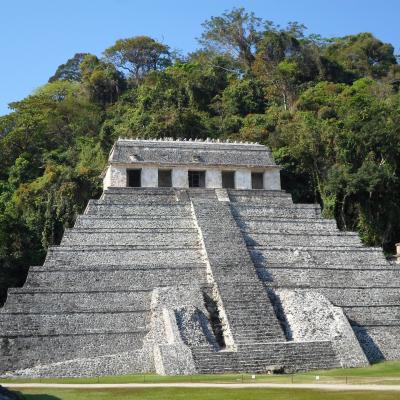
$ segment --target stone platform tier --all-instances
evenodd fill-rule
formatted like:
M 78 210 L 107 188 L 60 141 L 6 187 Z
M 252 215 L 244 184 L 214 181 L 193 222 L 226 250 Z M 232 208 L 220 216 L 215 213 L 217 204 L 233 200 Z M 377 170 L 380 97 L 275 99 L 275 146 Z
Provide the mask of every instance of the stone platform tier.
M 144 188 L 108 188 L 99 200 L 90 200 L 84 214 L 77 218 L 74 228 L 66 230 L 61 244 L 50 248 L 43 266 L 31 267 L 24 288 L 9 289 L 7 302 L 0 312 L 0 374 L 29 375 L 87 375 L 157 371 L 162 373 L 264 372 L 270 369 L 293 371 L 330 367 L 365 365 L 364 355 L 356 337 L 370 360 L 400 357 L 400 305 L 399 272 L 387 263 L 380 249 L 365 248 L 355 233 L 339 232 L 334 221 L 322 219 L 319 206 L 293 204 L 290 195 L 281 191 L 251 190 Z M 312 315 L 302 324 L 296 323 L 297 305 L 302 303 Z

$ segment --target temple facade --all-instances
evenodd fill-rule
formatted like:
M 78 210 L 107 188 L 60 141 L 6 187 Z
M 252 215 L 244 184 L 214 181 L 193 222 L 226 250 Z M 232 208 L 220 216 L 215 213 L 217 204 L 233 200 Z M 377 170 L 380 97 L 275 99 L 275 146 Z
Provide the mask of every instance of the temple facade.
M 107 168 L 104 173 L 104 189 L 111 187 L 148 187 L 198 188 L 254 189 L 281 190 L 279 169 L 273 160 L 270 150 L 264 146 L 250 143 L 225 143 L 214 141 L 193 141 L 155 140 L 119 139 L 115 144 L 110 155 Z

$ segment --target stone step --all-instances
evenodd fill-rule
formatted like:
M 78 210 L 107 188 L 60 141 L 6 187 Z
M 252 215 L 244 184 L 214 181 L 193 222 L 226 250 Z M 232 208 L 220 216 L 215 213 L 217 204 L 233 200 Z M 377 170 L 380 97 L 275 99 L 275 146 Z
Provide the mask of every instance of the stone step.
M 146 196 L 136 197 L 116 195 L 102 196 L 99 200 L 101 204 L 120 205 L 131 205 L 148 207 L 150 206 L 154 207 L 161 206 L 173 206 L 177 204 L 182 205 L 188 204 L 188 201 L 180 201 L 175 198 L 169 198 L 157 196 Z
M 303 248 L 309 248 L 325 246 L 330 246 L 331 248 L 347 246 L 348 247 L 363 247 L 359 236 L 355 234 L 344 234 L 337 232 L 325 233 L 299 232 L 297 232 L 299 233 L 287 232 L 281 232 L 283 233 L 274 232 L 256 233 L 244 234 L 245 239 L 248 246 L 269 248 L 267 247 L 286 246 L 300 246 Z
M 354 263 L 356 262 L 348 263 L 335 263 L 335 260 L 333 260 L 329 263 L 321 264 L 318 265 L 314 262 L 300 261 L 296 263 L 276 262 L 268 262 L 268 269 L 287 269 L 296 268 L 308 269 L 341 270 L 361 270 L 365 271 L 372 270 L 370 271 L 381 270 L 390 270 L 394 269 L 386 262 L 374 263 Z M 256 269 L 266 269 L 265 265 L 259 262 L 259 260 L 255 260 Z
M 241 300 L 245 301 L 246 297 L 243 296 L 244 293 L 251 296 L 257 296 L 264 295 L 265 291 L 262 285 L 260 285 L 259 281 L 253 278 L 253 276 L 247 277 L 244 276 L 242 280 L 238 282 L 235 279 L 223 281 L 224 289 L 239 296 L 236 300 Z M 218 286 L 221 286 L 220 282 L 217 282 Z M 249 278 L 249 280 L 245 279 Z
M 124 271 L 128 270 L 133 271 L 153 271 L 156 273 L 164 274 L 170 271 L 179 275 L 182 271 L 205 270 L 205 264 L 201 262 L 189 263 L 182 263 L 170 265 L 161 262 L 157 263 L 144 264 L 136 264 L 131 261 L 130 263 L 121 265 L 122 264 L 76 264 L 75 262 L 60 264 L 62 263 L 55 263 L 54 265 L 49 263 L 43 266 L 34 266 L 30 267 L 30 272 L 53 272 L 57 271 L 62 272 L 73 271 L 77 270 L 84 271 L 91 271 L 95 274 L 99 272 Z
M 144 187 L 110 187 L 104 190 L 103 194 L 119 194 L 130 195 L 138 197 L 147 195 L 150 196 L 179 196 L 180 192 L 185 192 L 185 189 L 181 189 L 165 187 L 150 188 Z
M 175 231 L 171 230 L 167 232 L 155 232 L 150 230 L 144 231 L 109 231 L 81 230 L 74 229 L 65 231 L 62 241 L 62 245 L 70 246 L 71 245 L 115 245 L 119 246 L 128 245 L 151 245 L 177 247 L 191 247 L 199 245 L 199 239 L 198 232 L 194 229 L 190 231 Z
M 238 312 L 235 314 L 231 312 L 228 318 L 231 317 L 231 321 L 230 325 L 233 329 L 234 335 L 241 335 L 260 336 L 260 341 L 274 341 L 279 340 L 283 338 L 277 330 L 275 326 L 269 326 L 266 322 L 274 317 L 274 315 L 268 315 L 268 313 L 257 312 L 256 314 L 250 315 L 251 314 L 246 315 L 245 313 L 246 310 L 242 310 L 245 312 Z M 271 338 L 264 337 L 262 340 L 262 335 L 272 335 Z M 238 317 L 232 319 L 232 315 Z
M 105 190 L 99 200 L 106 201 L 121 201 L 138 203 L 151 202 L 164 202 L 164 204 L 168 204 L 172 202 L 176 203 L 178 202 L 182 202 L 181 196 L 174 192 L 168 193 L 159 193 L 155 192 L 151 193 L 134 193 L 110 192 L 109 190 Z
M 2 312 L 0 315 L 1 336 L 7 336 L 32 335 L 36 336 L 51 335 L 59 335 L 68 334 L 72 335 L 89 333 L 114 333 L 140 331 L 147 331 L 150 318 L 150 314 L 148 311 L 128 312 L 114 312 L 101 312 L 63 313 L 47 314 L 13 313 L 7 314 Z
M 189 205 L 183 204 L 169 204 L 165 205 L 161 204 L 160 205 L 134 204 L 106 203 L 101 200 L 90 200 L 86 209 L 85 214 L 88 215 L 115 216 L 124 216 L 128 215 L 141 216 L 150 216 L 155 217 L 162 216 L 191 217 L 191 210 Z
M 282 217 L 278 218 L 264 217 L 249 217 L 241 218 L 236 215 L 236 221 L 243 231 L 250 233 L 279 232 L 283 233 L 288 232 L 305 232 L 312 233 L 316 231 L 324 233 L 332 232 L 337 233 L 339 232 L 335 220 L 323 219 L 303 219 L 299 218 L 295 219 L 286 219 Z
M 366 265 L 370 264 L 377 265 L 384 265 L 385 263 L 389 266 L 383 254 L 382 249 L 362 247 L 357 248 L 347 247 L 337 247 L 333 248 L 320 246 L 311 248 L 303 247 L 272 247 L 265 248 L 257 246 L 251 247 L 250 245 L 249 249 L 252 259 L 256 266 L 265 266 L 276 263 L 297 264 L 305 263 L 310 266 L 319 266 L 328 265 L 332 263 L 345 265 L 350 264 L 355 264 Z
M 25 292 L 14 292 L 9 296 L 6 304 L 0 311 L 0 313 L 17 313 L 21 312 L 28 313 L 60 313 L 98 311 L 104 312 L 119 311 L 131 312 L 150 309 L 151 295 L 151 291 L 124 291 L 112 292 L 114 291 L 91 292 L 87 291 L 79 293 L 50 293 L 28 292 L 24 288 Z
M 276 341 L 285 339 L 280 325 L 277 320 L 273 307 L 262 285 L 255 287 L 254 284 L 245 289 L 239 291 L 231 287 L 219 284 L 219 291 L 232 332 L 238 342 L 242 337 L 245 342 L 264 341 Z M 242 305 L 250 303 L 240 303 L 240 300 L 251 298 L 255 298 L 252 303 L 256 307 L 246 308 Z M 254 290 L 251 290 L 252 286 Z
M 257 302 L 258 298 L 253 298 L 255 299 L 248 299 L 248 301 L 242 304 L 237 300 L 236 302 L 229 302 L 231 303 L 225 305 L 225 309 L 235 313 L 235 310 L 237 314 L 241 314 L 243 317 L 242 323 L 243 321 L 246 325 L 250 325 L 249 321 L 247 317 L 247 314 L 258 314 L 260 310 L 260 306 Z M 255 319 L 253 323 L 258 324 L 259 320 Z
M 274 287 L 307 288 L 312 288 L 316 290 L 320 288 L 368 288 L 372 286 L 376 288 L 380 287 L 384 288 L 399 287 L 400 270 L 392 269 L 394 270 L 375 270 L 368 273 L 364 270 L 344 269 L 316 269 L 312 268 L 308 269 L 300 268 L 281 268 L 273 269 L 274 268 L 263 269 L 259 268 L 258 271 L 259 278 L 266 282 L 271 282 Z
M 191 200 L 199 200 L 216 201 L 218 200 L 215 189 L 197 188 L 189 188 L 187 191 L 188 195 Z
M 341 367 L 335 358 L 326 359 L 328 355 L 326 351 L 325 353 L 314 355 L 312 359 L 306 355 L 293 356 L 263 357 L 245 360 L 234 356 L 216 357 L 212 359 L 200 357 L 194 359 L 197 366 L 198 373 L 220 373 L 233 372 L 265 373 L 271 369 L 283 369 L 286 373 L 299 372 L 316 369 L 335 368 Z
M 260 331 L 259 333 L 255 334 L 248 331 L 241 332 L 236 333 L 233 334 L 234 340 L 237 345 L 244 344 L 258 343 L 261 341 L 266 341 L 273 342 L 277 338 L 275 333 L 274 332 L 264 331 Z
M 172 235 L 176 234 L 189 235 L 197 234 L 198 230 L 193 226 L 187 226 L 189 227 L 179 228 L 164 227 L 160 228 L 123 228 L 115 227 L 109 228 L 105 227 L 91 228 L 80 227 L 68 228 L 65 230 L 65 234 L 76 233 L 87 233 L 92 234 L 96 233 L 113 234 L 139 235 L 158 234 Z
M 230 325 L 233 331 L 234 337 L 258 337 L 257 342 L 264 341 L 270 341 L 283 340 L 283 337 L 277 334 L 275 327 L 270 327 L 263 321 L 259 321 L 255 318 L 249 319 L 251 320 L 246 319 L 246 315 L 241 315 L 242 319 L 238 319 L 233 322 Z M 267 337 L 272 336 L 273 337 Z
M 130 247 L 120 248 L 116 247 L 112 248 L 105 248 L 105 246 L 89 248 L 88 246 L 78 247 L 79 246 L 67 247 L 62 247 L 53 247 L 49 249 L 46 259 L 45 265 L 54 265 L 54 263 L 68 264 L 73 262 L 77 264 L 90 265 L 96 264 L 123 265 L 128 265 L 135 261 L 140 265 L 155 264 L 163 263 L 167 265 L 175 265 L 181 263 L 197 263 L 202 260 L 198 249 L 194 248 L 179 249 L 169 248 L 159 249 L 157 246 L 145 248 L 136 248 Z
M 260 211 L 267 210 L 271 208 L 280 208 L 280 205 L 279 207 L 275 207 L 272 205 L 267 205 L 254 203 L 231 203 L 229 204 L 230 206 L 232 211 L 236 211 L 238 212 L 251 210 L 256 211 Z M 320 206 L 317 204 L 293 204 L 291 205 L 283 208 L 294 209 L 317 210 L 320 210 Z
M 319 206 L 311 205 L 294 205 L 290 207 L 286 207 L 263 206 L 237 205 L 232 207 L 232 212 L 236 219 L 237 218 L 245 219 L 249 217 L 260 217 L 264 218 L 275 217 L 281 217 L 286 219 L 290 218 L 313 219 L 317 219 L 321 218 L 321 215 Z
M 124 205 L 132 205 L 155 206 L 159 205 L 164 206 L 173 206 L 177 204 L 187 204 L 187 202 L 182 202 L 175 198 L 168 198 L 156 196 L 146 196 L 136 197 L 116 195 L 106 195 L 99 199 L 102 204 L 119 205 L 119 204 Z
M 0 373 L 33 367 L 39 363 L 42 365 L 69 360 L 96 357 L 104 355 L 122 353 L 128 351 L 134 351 L 143 347 L 143 339 L 148 331 L 146 330 L 140 331 L 136 330 L 129 332 L 110 332 L 63 335 L 35 335 L 15 336 L 11 338 L 0 336 Z M 23 357 L 21 357 L 21 348 L 23 352 Z
M 393 306 L 378 306 L 370 307 L 372 306 L 358 307 L 343 307 L 343 310 L 348 319 L 354 323 L 364 326 L 372 326 L 379 325 L 390 326 L 388 325 L 396 326 L 400 326 L 400 304 Z
M 134 244 L 121 245 L 115 244 L 103 244 L 99 245 L 95 244 L 79 245 L 81 244 L 63 245 L 55 245 L 51 246 L 50 251 L 55 254 L 62 253 L 67 253 L 72 251 L 81 252 L 90 252 L 102 250 L 108 251 L 121 252 L 132 250 L 133 251 L 137 251 L 141 250 L 146 251 L 152 251 L 160 247 L 164 250 L 178 251 L 189 247 L 177 246 L 161 245 L 159 246 L 155 243 L 142 244 L 144 245 Z M 198 250 L 199 246 L 195 245 L 194 246 L 190 246 L 189 249 Z
M 280 343 L 260 343 L 248 346 L 244 345 L 239 346 L 237 352 L 211 352 L 207 349 L 193 348 L 192 351 L 196 366 L 200 373 L 246 372 L 264 372 L 272 366 L 277 366 L 284 367 L 286 372 L 298 371 L 304 369 L 331 368 L 340 366 L 330 342 L 282 342 Z
M 306 355 L 294 357 L 287 357 L 286 359 L 281 356 L 273 357 L 260 356 L 256 358 L 243 359 L 236 356 L 216 356 L 208 358 L 199 356 L 194 359 L 199 373 L 250 372 L 266 372 L 274 368 L 286 370 L 285 372 L 290 372 L 295 371 L 299 372 L 314 369 L 337 368 L 339 364 L 336 359 L 326 360 L 327 352 L 319 354 L 314 354 L 312 359 Z
M 217 281 L 217 285 L 220 291 L 223 291 L 230 295 L 231 295 L 230 301 L 245 301 L 248 297 L 250 298 L 258 296 L 258 298 L 265 296 L 265 288 L 261 283 L 257 275 L 256 270 L 248 270 L 244 269 L 242 274 L 241 279 L 238 280 L 236 276 L 225 276 L 225 279 L 220 279 Z
M 109 188 L 104 191 L 101 197 L 101 200 L 106 200 L 110 199 L 118 201 L 123 200 L 130 202 L 162 202 L 167 203 L 188 201 L 188 197 L 185 189 L 181 190 L 172 188 Z
M 271 205 L 276 207 L 280 206 L 285 207 L 292 207 L 293 203 L 291 196 L 252 196 L 230 195 L 231 204 L 233 208 L 237 205 L 242 205 L 269 206 Z
M 256 197 L 278 197 L 276 198 L 284 197 L 284 198 L 288 197 L 292 198 L 290 194 L 282 190 L 277 190 L 257 189 L 256 191 L 252 189 L 226 189 L 227 192 L 232 201 L 236 196 L 243 197 L 251 198 Z
M 131 290 L 153 288 L 157 286 L 175 286 L 179 281 L 179 284 L 200 283 L 206 280 L 206 276 L 205 271 L 199 269 L 193 270 L 164 270 L 163 275 L 157 270 L 151 270 L 143 269 L 141 270 L 126 270 L 100 271 L 94 272 L 89 270 L 59 271 L 33 272 L 29 274 L 24 288 L 36 288 L 40 287 L 44 288 L 49 287 L 52 289 L 74 286 L 75 289 L 80 288 L 89 290 L 108 289 L 113 288 L 121 290 Z
M 231 351 L 224 349 L 216 351 L 216 350 L 207 346 L 195 346 L 191 348 L 192 352 L 195 357 L 202 357 L 211 361 L 216 358 L 224 358 L 235 357 L 244 361 L 253 360 L 260 360 L 265 359 L 266 356 L 273 358 L 281 357 L 283 351 L 297 351 L 299 355 L 306 354 L 311 347 L 313 350 L 313 354 L 317 356 L 322 354 L 326 354 L 327 350 L 331 347 L 332 343 L 329 341 L 312 341 L 296 342 L 292 341 L 280 342 L 262 342 L 246 344 L 240 344 L 236 346 L 236 351 Z
M 334 305 L 342 307 L 349 306 L 392 306 L 400 304 L 400 281 L 397 287 L 387 287 L 375 288 L 371 286 L 367 288 L 336 288 L 334 289 L 322 288 L 314 289 L 327 297 Z
M 150 215 L 148 215 L 137 217 L 132 216 L 118 217 L 109 216 L 101 217 L 93 215 L 78 216 L 74 228 L 93 229 L 152 229 L 156 230 L 169 229 L 171 230 L 176 229 L 194 229 L 193 217 L 189 216 L 183 218 L 181 217 L 160 215 L 155 217 Z

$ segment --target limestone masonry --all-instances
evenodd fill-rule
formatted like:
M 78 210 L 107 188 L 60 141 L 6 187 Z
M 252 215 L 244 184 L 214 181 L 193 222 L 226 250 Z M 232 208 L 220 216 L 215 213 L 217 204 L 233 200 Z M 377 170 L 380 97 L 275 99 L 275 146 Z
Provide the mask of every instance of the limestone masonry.
M 291 196 L 280 189 L 279 169 L 267 148 L 258 144 L 204 141 L 141 140 L 119 139 L 113 147 L 104 176 L 104 191 L 100 200 L 90 200 L 84 214 L 78 218 L 73 229 L 66 230 L 61 244 L 50 248 L 43 266 L 32 266 L 24 287 L 9 289 L 6 303 L 0 310 L 0 376 L 77 376 L 153 372 L 165 374 L 221 373 L 226 372 L 289 372 L 323 368 L 363 366 L 375 360 L 400 358 L 400 271 L 396 264 L 389 264 L 380 249 L 363 247 L 357 234 L 338 231 L 334 221 L 321 218 L 319 206 L 311 204 L 293 204 Z

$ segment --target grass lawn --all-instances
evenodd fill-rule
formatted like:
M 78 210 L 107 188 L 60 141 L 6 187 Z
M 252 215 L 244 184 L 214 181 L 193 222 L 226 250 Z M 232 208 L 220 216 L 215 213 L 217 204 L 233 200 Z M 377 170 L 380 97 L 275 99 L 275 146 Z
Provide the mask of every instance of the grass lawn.
M 0 383 L 21 382 L 66 383 L 141 383 L 145 382 L 149 383 L 166 382 L 213 382 L 217 383 L 254 382 L 289 383 L 349 383 L 357 384 L 362 383 L 393 384 L 400 384 L 400 361 L 387 361 L 364 368 L 355 368 L 324 370 L 292 375 L 257 375 L 253 380 L 251 374 L 200 375 L 186 376 L 162 376 L 149 374 L 143 375 L 133 375 L 111 376 L 88 378 L 53 378 L 31 379 L 0 379 Z M 318 382 L 315 376 L 319 376 Z
M 330 376 L 350 376 L 354 377 L 361 376 L 371 376 L 375 377 L 382 376 L 387 376 L 400 377 L 400 361 L 386 361 L 374 364 L 368 367 L 360 368 L 352 368 L 334 369 L 318 371 L 319 375 Z M 307 372 L 307 376 L 308 374 L 315 375 L 317 371 Z
M 303 382 L 309 382 L 316 379 L 315 378 L 318 374 L 321 382 L 327 383 L 332 380 L 336 382 L 343 382 L 355 384 L 369 383 L 372 384 L 400 384 L 400 361 L 387 361 L 383 362 L 377 363 L 368 367 L 360 368 L 334 369 L 329 370 L 313 371 L 299 375 L 299 379 Z
M 255 388 L 235 389 L 185 388 L 91 389 L 33 389 L 23 388 L 20 392 L 25 400 L 101 400 L 105 399 L 122 400 L 134 399 L 141 400 L 204 400 L 315 400 L 394 400 L 400 399 L 400 393 L 386 392 L 375 392 L 343 391 L 339 392 L 301 389 L 263 389 Z M 135 375 L 113 376 L 90 378 L 48 378 L 27 380 L 17 379 L 0 380 L 0 384 L 8 382 L 33 382 L 56 383 L 124 383 L 147 382 L 151 383 L 162 382 L 272 382 L 285 383 L 314 383 L 318 382 L 325 383 L 381 383 L 400 383 L 400 361 L 379 363 L 366 368 L 342 369 L 315 371 L 302 374 L 288 375 L 256 375 L 255 381 L 249 374 L 204 375 L 182 376 Z M 315 380 L 318 375 L 320 380 Z
M 361 400 L 399 400 L 399 393 L 387 392 L 341 392 L 295 389 L 197 389 L 177 388 L 150 388 L 148 389 L 104 389 L 100 390 L 94 389 L 77 390 L 69 389 L 25 389 L 21 392 L 26 400 L 110 400 L 126 400 L 130 399 L 141 400 L 254 400 Z

